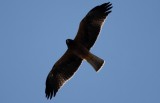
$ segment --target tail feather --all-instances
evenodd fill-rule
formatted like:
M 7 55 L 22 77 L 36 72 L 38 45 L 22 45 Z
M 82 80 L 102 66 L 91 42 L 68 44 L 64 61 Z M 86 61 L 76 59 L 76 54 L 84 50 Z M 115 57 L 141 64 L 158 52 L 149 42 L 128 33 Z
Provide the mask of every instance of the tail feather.
M 89 64 L 91 64 L 91 65 L 95 70 L 97 72 L 100 70 L 104 63 L 104 60 L 91 53 L 90 53 L 86 59 Z

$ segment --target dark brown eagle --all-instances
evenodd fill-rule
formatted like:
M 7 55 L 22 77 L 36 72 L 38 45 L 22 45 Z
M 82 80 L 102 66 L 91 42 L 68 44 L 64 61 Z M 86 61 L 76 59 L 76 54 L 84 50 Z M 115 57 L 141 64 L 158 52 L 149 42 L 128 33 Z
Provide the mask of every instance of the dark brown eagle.
M 94 44 L 99 34 L 105 19 L 111 11 L 112 5 L 110 2 L 100 5 L 95 7 L 90 11 L 88 13 L 82 20 L 80 23 L 79 29 L 77 34 L 74 40 L 68 39 L 67 38 L 66 43 L 68 48 L 67 50 L 61 58 L 56 62 L 51 71 L 50 71 L 46 80 L 46 87 L 45 91 L 47 99 L 49 98 L 51 99 L 53 95 L 55 96 L 58 91 L 64 84 L 67 81 L 71 78 L 78 69 L 84 59 L 94 68 L 96 72 L 100 70 L 100 69 L 104 63 L 104 60 L 96 56 L 90 52 L 90 49 Z

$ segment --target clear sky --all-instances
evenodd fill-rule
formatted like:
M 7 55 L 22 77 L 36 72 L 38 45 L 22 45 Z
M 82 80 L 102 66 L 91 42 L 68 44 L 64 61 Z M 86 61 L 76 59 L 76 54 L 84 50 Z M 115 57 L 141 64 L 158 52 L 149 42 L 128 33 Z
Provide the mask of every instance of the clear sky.
M 91 50 L 91 52 L 107 61 L 99 73 L 96 73 L 88 63 L 83 62 L 76 74 L 70 81 L 68 81 L 52 100 L 47 100 L 45 97 L 45 80 L 54 63 L 60 58 L 67 48 L 65 41 L 68 38 L 74 38 L 78 29 L 79 23 L 89 10 L 96 6 L 109 1 L 105 0 L 56 0 L 0 0 L 0 103 L 160 103 L 160 0 L 110 0 L 113 5 L 112 13 L 108 17 L 103 27 L 100 35 L 95 45 Z

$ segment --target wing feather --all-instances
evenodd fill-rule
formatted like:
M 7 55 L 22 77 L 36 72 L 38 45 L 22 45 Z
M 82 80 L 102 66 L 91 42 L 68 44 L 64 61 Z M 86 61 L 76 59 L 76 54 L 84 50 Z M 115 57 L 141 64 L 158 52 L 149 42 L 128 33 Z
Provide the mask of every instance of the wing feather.
M 84 17 L 80 23 L 79 29 L 76 38 L 75 36 L 75 41 L 77 41 L 82 44 L 87 48 L 90 49 L 94 44 L 100 32 L 102 26 L 105 20 L 109 13 L 111 13 L 112 4 L 109 2 L 107 3 L 105 3 L 99 6 L 97 6 L 88 12 L 88 14 Z
M 53 95 L 55 96 L 58 91 L 61 87 L 62 86 L 63 86 L 65 82 L 71 78 L 77 70 L 80 65 L 82 61 L 82 59 L 73 54 L 68 50 L 67 50 L 63 56 L 56 62 L 51 71 L 50 71 L 46 80 L 46 87 L 45 94 L 46 92 L 46 97 L 51 99 Z

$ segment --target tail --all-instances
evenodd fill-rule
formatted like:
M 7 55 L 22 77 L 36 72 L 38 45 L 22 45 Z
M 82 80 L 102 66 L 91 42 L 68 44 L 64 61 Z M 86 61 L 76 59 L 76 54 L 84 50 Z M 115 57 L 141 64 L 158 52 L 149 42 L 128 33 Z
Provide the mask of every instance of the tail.
M 104 60 L 98 57 L 91 53 L 90 52 L 86 59 L 87 62 L 91 64 L 91 65 L 95 70 L 97 73 L 103 65 L 104 64 Z

